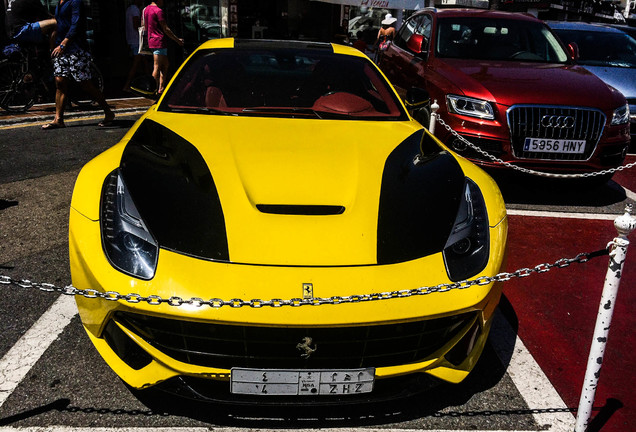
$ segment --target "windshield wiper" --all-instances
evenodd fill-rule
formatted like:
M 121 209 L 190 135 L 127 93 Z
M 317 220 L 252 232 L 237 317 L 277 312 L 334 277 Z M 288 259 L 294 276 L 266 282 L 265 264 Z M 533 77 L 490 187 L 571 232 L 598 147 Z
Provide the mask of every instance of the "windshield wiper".
M 318 112 L 310 108 L 280 108 L 260 107 L 255 108 L 244 108 L 241 112 L 248 113 L 270 113 L 293 114 L 308 114 L 313 115 L 321 119 L 323 118 Z
M 182 107 L 178 108 L 174 108 L 170 107 L 172 112 L 185 113 L 200 113 L 204 114 L 225 115 L 237 115 L 230 112 L 215 108 L 209 107 L 190 107 L 184 108 Z

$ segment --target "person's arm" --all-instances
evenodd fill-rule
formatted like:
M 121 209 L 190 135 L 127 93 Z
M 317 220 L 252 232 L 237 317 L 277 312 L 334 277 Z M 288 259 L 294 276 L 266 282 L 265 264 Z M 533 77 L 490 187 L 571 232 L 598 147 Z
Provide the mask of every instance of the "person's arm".
M 181 46 L 185 45 L 184 44 L 184 40 L 177 37 L 168 26 L 166 22 L 165 21 L 161 21 L 159 22 L 163 32 L 169 37 L 175 41 L 175 42 Z
M 71 24 L 69 29 L 65 37 L 59 45 L 55 47 L 52 53 L 52 57 L 56 57 L 62 54 L 65 50 L 69 43 L 75 38 L 81 16 L 81 1 L 71 0 L 72 14 Z

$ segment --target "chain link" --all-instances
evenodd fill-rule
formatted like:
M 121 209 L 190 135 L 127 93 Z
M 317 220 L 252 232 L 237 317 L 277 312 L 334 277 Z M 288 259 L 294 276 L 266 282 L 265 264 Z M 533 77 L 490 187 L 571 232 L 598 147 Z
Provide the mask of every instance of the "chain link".
M 515 278 L 522 278 L 527 277 L 535 273 L 539 274 L 547 272 L 554 268 L 562 268 L 567 267 L 574 263 L 584 263 L 595 257 L 609 254 L 609 248 L 589 253 L 581 253 L 573 258 L 562 258 L 552 263 L 545 263 L 539 264 L 532 268 L 523 268 L 513 272 L 503 272 L 491 277 L 483 276 L 474 279 L 417 288 L 367 294 L 357 294 L 346 296 L 334 296 L 326 298 L 294 298 L 286 300 L 277 298 L 268 300 L 256 299 L 246 300 L 235 298 L 228 300 L 217 298 L 206 300 L 195 297 L 186 300 L 178 296 L 163 298 L 158 295 L 149 295 L 145 297 L 137 293 L 121 294 L 115 291 L 102 292 L 95 289 L 79 289 L 71 285 L 60 287 L 47 283 L 38 283 L 27 280 L 17 280 L 5 275 L 0 275 L 0 285 L 11 285 L 23 288 L 31 288 L 46 292 L 58 292 L 65 295 L 79 296 L 90 299 L 103 299 L 109 301 L 122 301 L 132 304 L 136 304 L 144 302 L 150 305 L 157 305 L 166 304 L 170 306 L 179 307 L 185 305 L 199 307 L 206 306 L 217 309 L 226 306 L 233 308 L 241 308 L 245 306 L 252 308 L 272 307 L 276 308 L 284 306 L 297 307 L 308 305 L 316 306 L 328 304 L 335 305 L 347 303 L 356 303 L 385 300 L 448 292 L 452 290 L 466 289 L 476 285 L 482 286 L 495 282 L 505 282 Z
M 634 167 L 636 166 L 636 162 L 610 169 L 593 172 L 574 174 L 563 174 L 542 172 L 518 166 L 498 158 L 482 149 L 469 141 L 454 130 L 438 115 L 434 114 L 437 121 L 449 132 L 469 147 L 483 156 L 506 167 L 528 174 L 550 178 L 565 178 L 569 179 L 580 178 L 588 178 L 610 174 Z

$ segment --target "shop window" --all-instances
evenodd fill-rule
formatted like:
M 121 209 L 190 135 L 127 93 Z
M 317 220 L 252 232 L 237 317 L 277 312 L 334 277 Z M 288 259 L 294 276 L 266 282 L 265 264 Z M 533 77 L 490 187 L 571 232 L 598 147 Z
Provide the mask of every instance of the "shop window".
M 183 36 L 187 42 L 198 44 L 210 39 L 214 39 L 228 36 L 228 0 L 186 0 L 181 3 L 181 17 L 184 35 Z
M 358 7 L 352 6 L 349 13 L 348 33 L 351 40 L 363 39 L 369 46 L 375 43 L 382 21 L 388 12 L 396 17 L 396 10 L 391 9 L 367 7 Z

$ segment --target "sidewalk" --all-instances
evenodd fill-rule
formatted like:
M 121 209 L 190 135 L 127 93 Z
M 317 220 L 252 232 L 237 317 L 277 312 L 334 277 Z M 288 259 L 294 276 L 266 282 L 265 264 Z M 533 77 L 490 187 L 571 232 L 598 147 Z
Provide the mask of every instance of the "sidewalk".
M 55 103 L 42 104 L 35 105 L 23 113 L 11 113 L 0 110 L 0 127 L 17 124 L 33 122 L 44 122 L 53 120 L 55 113 Z M 155 102 L 147 98 L 136 97 L 125 98 L 109 99 L 107 101 L 112 110 L 116 113 L 142 113 Z M 74 106 L 64 111 L 64 115 L 65 119 L 88 117 L 102 113 L 102 110 L 97 106 L 86 108 L 79 108 Z

